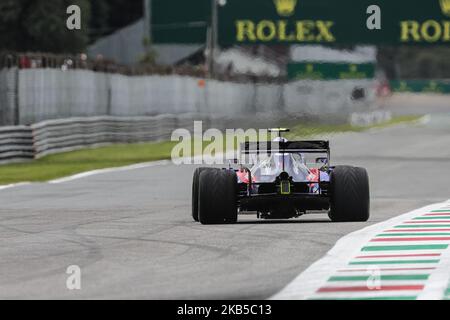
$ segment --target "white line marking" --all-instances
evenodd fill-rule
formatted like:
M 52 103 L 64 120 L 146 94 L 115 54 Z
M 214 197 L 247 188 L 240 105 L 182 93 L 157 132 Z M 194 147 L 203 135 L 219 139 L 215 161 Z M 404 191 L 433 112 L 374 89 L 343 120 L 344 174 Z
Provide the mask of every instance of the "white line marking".
M 109 168 L 100 169 L 89 171 L 83 172 L 73 175 L 48 181 L 43 183 L 57 184 L 68 182 L 84 178 L 95 175 L 116 172 L 132 170 L 149 167 L 166 165 L 172 162 L 168 160 L 163 160 L 161 161 L 157 161 L 141 163 L 126 166 Z M 23 186 L 35 184 L 31 182 L 23 182 L 19 183 L 6 185 L 0 185 L 0 191 L 3 190 Z
M 439 300 L 443 298 L 443 294 L 447 288 L 450 278 L 450 250 L 448 249 L 443 252 L 443 253 L 440 259 L 441 260 L 436 270 L 432 272 L 431 276 L 426 283 L 422 293 L 418 296 L 418 300 Z
M 145 168 L 157 166 L 162 166 L 167 165 L 173 162 L 170 160 L 162 160 L 160 161 L 156 161 L 140 163 L 120 167 L 112 168 L 108 168 L 89 171 L 76 174 L 71 176 L 60 178 L 53 180 L 47 182 L 51 184 L 56 184 L 68 182 L 84 178 L 95 175 L 109 173 L 117 172 L 126 171 Z M 192 157 L 193 163 L 197 159 L 203 159 L 206 161 L 211 161 L 211 159 L 220 159 L 223 157 L 223 153 L 218 153 L 215 157 L 203 156 L 198 156 Z M 225 154 L 229 157 L 229 153 Z M 182 159 L 187 159 L 186 157 Z
M 428 124 L 431 120 L 431 115 L 427 114 L 429 115 L 426 115 L 417 120 L 417 122 L 423 125 L 424 125 Z
M 68 182 L 88 177 L 95 175 L 109 173 L 125 171 L 138 169 L 151 167 L 156 166 L 161 166 L 169 164 L 171 162 L 168 160 L 161 161 L 157 161 L 144 163 L 141 163 L 125 166 L 113 168 L 108 168 L 95 170 L 84 172 L 70 176 L 49 181 L 47 182 L 51 184 L 56 184 Z
M 281 300 L 296 299 L 302 300 L 316 296 L 316 291 L 326 283 L 329 277 L 337 274 L 336 270 L 357 268 L 359 266 L 354 265 L 350 266 L 348 264 L 354 257 L 362 255 L 361 248 L 365 246 L 376 246 L 377 242 L 370 242 L 370 240 L 383 231 L 414 217 L 440 208 L 449 202 L 445 202 L 427 206 L 362 229 L 349 234 L 338 240 L 334 247 L 322 258 L 314 263 L 298 276 L 282 290 L 269 299 Z M 442 257 L 437 269 L 433 271 L 427 284 L 419 298 L 423 297 L 427 298 L 440 299 L 450 279 L 450 257 L 448 257 L 450 250 L 446 250 L 446 256 Z M 347 296 L 365 296 L 360 293 L 347 293 Z M 414 251 L 404 251 L 403 254 L 412 253 L 417 253 Z M 395 243 L 394 245 L 408 245 L 408 243 Z M 365 269 L 368 265 L 361 265 L 359 269 Z M 384 266 L 380 265 L 381 268 L 386 267 L 387 269 L 390 265 Z M 387 254 L 381 253 L 373 252 L 373 254 Z M 394 252 L 389 252 L 388 254 L 394 254 Z M 427 265 L 422 265 L 419 267 L 424 267 Z M 398 268 L 403 267 L 399 264 Z
M 22 183 L 18 183 L 6 185 L 2 185 L 0 186 L 0 190 L 3 190 L 17 187 L 29 185 L 32 183 L 30 182 L 20 182 Z
M 132 170 L 151 167 L 158 166 L 162 166 L 167 165 L 173 162 L 170 160 L 162 160 L 158 161 L 154 161 L 134 164 L 120 167 L 106 168 L 83 172 L 69 176 L 52 180 L 46 182 L 44 183 L 57 184 L 69 182 L 76 180 L 81 179 L 95 175 L 102 174 L 117 172 Z M 212 159 L 221 159 L 224 155 L 221 153 L 217 153 L 214 157 L 206 156 L 198 156 L 192 157 L 193 163 L 195 160 L 202 159 L 206 161 L 212 161 Z M 0 186 L 0 191 L 6 189 L 33 184 L 30 182 L 24 182 L 20 183 Z M 234 151 L 226 152 L 226 157 L 231 159 Z

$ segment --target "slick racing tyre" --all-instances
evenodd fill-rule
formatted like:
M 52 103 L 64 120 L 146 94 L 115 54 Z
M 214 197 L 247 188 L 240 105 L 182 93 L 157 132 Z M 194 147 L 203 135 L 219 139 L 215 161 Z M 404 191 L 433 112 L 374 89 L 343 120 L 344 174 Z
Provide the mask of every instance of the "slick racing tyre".
M 204 170 L 200 173 L 199 180 L 199 201 L 198 205 L 199 221 L 203 224 L 213 224 L 236 223 L 237 219 L 237 178 L 235 172 L 230 170 Z
M 331 193 L 329 217 L 332 221 L 339 222 L 360 222 L 369 220 L 370 210 L 369 179 L 366 170 L 363 168 L 347 166 L 337 166 L 332 172 L 330 178 L 330 189 Z
M 203 168 L 196 168 L 193 175 L 192 190 L 192 216 L 193 220 L 197 222 L 199 221 L 198 214 L 198 209 L 199 189 L 199 181 L 200 173 L 205 170 L 213 170 L 210 168 L 205 168 L 201 167 Z

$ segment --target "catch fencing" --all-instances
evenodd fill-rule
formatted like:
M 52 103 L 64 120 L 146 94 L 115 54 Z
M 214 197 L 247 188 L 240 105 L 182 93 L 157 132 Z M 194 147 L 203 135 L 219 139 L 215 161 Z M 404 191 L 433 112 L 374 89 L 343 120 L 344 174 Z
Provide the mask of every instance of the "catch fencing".
M 169 75 L 157 75 L 131 76 L 77 69 L 64 71 L 59 69 L 42 68 L 38 69 L 21 69 L 11 68 L 0 71 L 0 125 L 29 125 L 46 120 L 76 117 L 117 116 L 153 116 L 161 114 L 186 114 L 193 113 L 202 114 L 207 117 L 218 116 L 240 117 L 266 113 L 305 114 L 322 114 L 340 116 L 346 119 L 351 112 L 368 110 L 375 103 L 374 82 L 370 80 L 315 81 L 305 80 L 287 83 L 234 82 L 197 78 L 191 76 Z M 355 98 L 352 92 L 361 87 L 365 93 Z
M 15 68 L 11 69 L 0 69 L 0 125 L 14 125 L 18 124 L 18 99 L 17 82 L 18 76 L 17 78 L 18 69 Z
M 367 112 L 375 109 L 375 81 L 365 80 L 314 81 L 304 80 L 287 83 L 273 82 L 262 83 L 255 80 L 239 82 L 224 81 L 177 75 L 149 75 L 133 76 L 82 69 L 65 70 L 52 68 L 19 69 L 13 66 L 0 70 L 0 163 L 41 157 L 48 154 L 113 143 L 123 143 L 168 140 L 172 131 L 178 128 L 192 129 L 193 120 L 203 120 L 204 129 L 211 128 L 223 129 L 230 128 L 262 128 L 280 124 L 280 120 L 292 120 L 319 119 L 329 122 L 348 122 L 352 112 Z

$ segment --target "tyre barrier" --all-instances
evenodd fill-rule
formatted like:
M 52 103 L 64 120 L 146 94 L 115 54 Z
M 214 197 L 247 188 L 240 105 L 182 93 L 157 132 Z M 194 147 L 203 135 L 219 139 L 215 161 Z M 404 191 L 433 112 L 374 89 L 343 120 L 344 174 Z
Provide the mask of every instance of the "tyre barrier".
M 28 126 L 8 126 L 6 127 L 0 127 L 0 163 L 7 163 L 13 161 L 22 161 L 34 158 L 33 140 L 32 129 Z
M 185 128 L 192 131 L 193 122 L 192 118 L 184 116 L 164 115 L 149 117 L 120 117 L 104 116 L 84 118 L 73 118 L 57 120 L 48 120 L 28 126 L 16 126 L 0 127 L 0 164 L 16 162 L 38 158 L 51 154 L 117 143 L 128 143 L 170 140 L 172 131 L 178 128 Z
M 111 117 L 73 118 L 69 119 L 45 121 L 31 126 L 34 139 L 34 146 L 35 158 L 39 158 L 46 155 L 60 152 L 71 151 L 88 147 L 98 146 L 115 143 L 127 143 L 169 140 L 173 130 L 183 124 L 177 117 L 169 115 L 161 115 L 153 117 Z
M 177 115 L 165 114 L 152 116 L 132 117 L 103 116 L 91 117 L 82 117 L 52 120 L 48 120 L 27 126 L 16 126 L 0 127 L 0 164 L 8 163 L 38 158 L 51 154 L 77 150 L 90 147 L 95 147 L 117 143 L 157 142 L 170 140 L 173 131 L 179 128 L 187 129 L 190 133 L 194 132 L 194 121 L 202 121 L 202 131 L 212 127 L 223 131 L 227 128 L 244 127 L 251 125 L 258 127 L 265 128 L 279 119 L 269 119 L 255 123 L 245 118 L 240 120 L 226 117 L 211 117 L 200 114 L 183 114 Z
M 205 114 L 191 113 L 184 114 L 166 114 L 151 116 L 128 117 L 110 116 L 82 117 L 48 120 L 27 126 L 23 125 L 15 126 L 0 127 L 0 164 L 21 161 L 29 159 L 38 158 L 51 154 L 117 143 L 153 142 L 170 140 L 173 131 L 179 128 L 187 129 L 190 133 L 194 133 L 194 121 L 202 121 L 202 132 L 210 128 L 214 128 L 223 131 L 228 128 L 240 128 L 244 129 L 253 128 L 267 128 L 277 124 L 284 119 L 293 119 L 294 115 L 283 114 L 256 114 L 252 117 L 240 117 L 210 116 Z

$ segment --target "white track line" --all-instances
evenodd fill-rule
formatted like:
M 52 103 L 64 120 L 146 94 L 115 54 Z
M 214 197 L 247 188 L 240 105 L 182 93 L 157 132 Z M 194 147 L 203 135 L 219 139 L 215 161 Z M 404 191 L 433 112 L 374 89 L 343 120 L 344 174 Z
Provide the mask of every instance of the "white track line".
M 269 299 L 279 300 L 298 299 L 302 300 L 317 296 L 316 293 L 319 288 L 326 284 L 329 278 L 337 274 L 337 270 L 357 268 L 356 264 L 349 267 L 348 263 L 356 257 L 368 253 L 360 251 L 363 246 L 376 246 L 377 242 L 370 242 L 376 235 L 401 223 L 429 211 L 434 210 L 450 205 L 450 199 L 448 202 L 440 203 L 427 206 L 351 233 L 338 240 L 334 247 L 322 258 L 314 263 L 290 283 L 283 289 Z M 444 291 L 450 279 L 450 249 L 446 249 L 440 258 L 440 262 L 435 270 L 431 271 L 431 275 L 426 284 L 418 299 L 441 299 Z M 353 296 L 365 296 L 367 293 L 357 293 Z M 404 243 L 395 243 L 395 245 L 410 245 L 406 242 Z M 376 292 L 372 292 L 379 296 L 383 293 Z M 385 241 L 377 245 L 386 245 Z M 342 295 L 340 292 L 334 295 L 336 296 Z M 362 265 L 361 269 L 369 267 Z M 396 250 L 390 254 L 398 253 Z M 380 254 L 374 251 L 373 254 Z M 402 252 L 406 254 L 411 252 Z M 373 265 L 376 265 L 375 260 Z
M 72 181 L 88 177 L 95 175 L 109 173 L 132 170 L 143 168 L 158 166 L 162 166 L 171 163 L 169 160 L 164 160 L 160 161 L 156 161 L 143 163 L 139 163 L 131 165 L 119 167 L 111 168 L 100 169 L 96 170 L 88 171 L 65 177 L 52 180 L 43 183 L 58 184 Z M 0 185 L 0 191 L 8 189 L 13 188 L 35 184 L 32 182 L 23 182 L 19 183 L 5 185 Z
M 70 176 L 49 181 L 47 183 L 54 184 L 64 183 L 68 182 L 88 177 L 95 175 L 109 173 L 125 171 L 138 169 L 152 167 L 157 166 L 161 166 L 169 164 L 171 162 L 168 160 L 164 160 L 162 161 L 158 161 L 143 163 L 134 164 L 132 165 L 113 168 L 108 168 L 95 170 L 84 172 Z
M 6 185 L 2 185 L 0 186 L 0 190 L 3 190 L 17 187 L 29 185 L 32 183 L 30 182 L 20 182 L 22 183 L 18 183 Z
M 91 171 L 84 172 L 70 176 L 49 181 L 47 183 L 54 184 L 64 183 L 84 178 L 95 175 L 101 174 L 118 172 L 146 168 L 157 166 L 162 166 L 167 165 L 173 162 L 170 160 L 162 160 L 160 161 L 155 161 L 135 164 L 121 167 L 100 169 Z M 199 156 L 192 157 L 192 161 L 194 162 L 199 159 L 205 159 L 206 161 L 210 161 L 213 159 L 220 159 L 223 157 L 223 153 L 218 153 L 215 157 Z M 185 160 L 191 158 L 182 158 Z M 226 155 L 229 157 L 229 154 Z
M 146 168 L 157 166 L 162 166 L 167 165 L 173 162 L 170 160 L 163 160 L 159 161 L 156 161 L 140 163 L 119 167 L 99 169 L 90 171 L 83 172 L 73 175 L 44 182 L 45 183 L 53 184 L 57 184 L 69 182 L 76 180 L 81 179 L 100 174 L 112 173 L 117 172 Z M 191 158 L 194 163 L 198 160 L 212 161 L 214 159 L 222 159 L 224 155 L 222 153 L 218 153 L 215 157 L 203 156 L 196 156 Z M 0 191 L 6 189 L 29 185 L 34 184 L 30 182 L 23 182 L 21 183 L 0 186 Z M 226 153 L 227 160 L 233 155 L 233 151 Z

